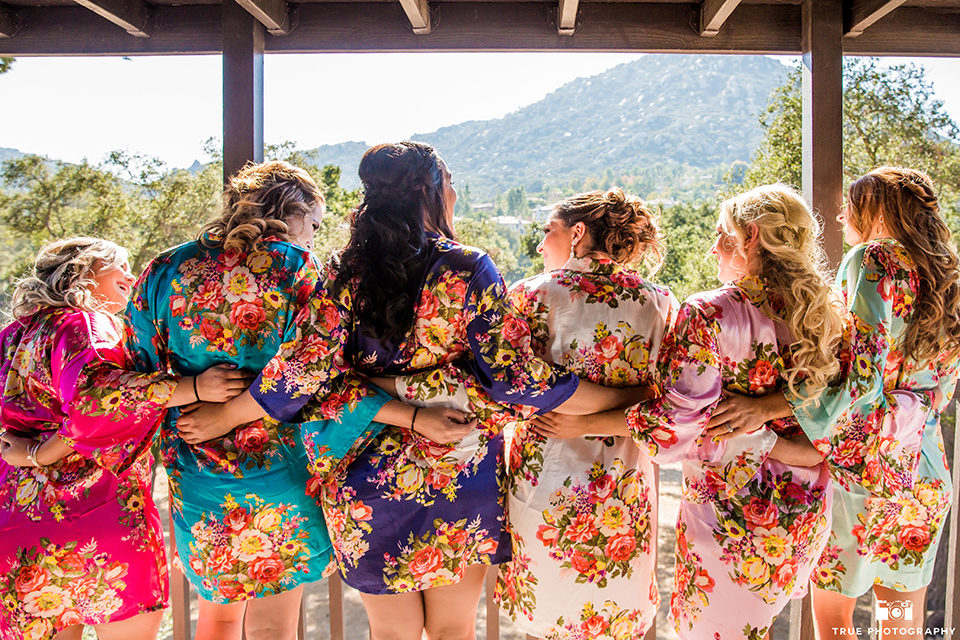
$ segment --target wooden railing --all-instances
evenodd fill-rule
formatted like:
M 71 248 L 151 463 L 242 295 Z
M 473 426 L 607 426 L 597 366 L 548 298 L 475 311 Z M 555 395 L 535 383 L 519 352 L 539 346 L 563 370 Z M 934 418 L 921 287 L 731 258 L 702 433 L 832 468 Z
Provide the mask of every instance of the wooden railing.
M 960 626 L 960 593 L 957 581 L 958 543 L 960 527 L 960 509 L 956 508 L 955 498 L 946 539 L 941 542 L 948 545 L 948 567 L 954 568 L 946 572 L 945 628 Z M 178 569 L 171 569 L 171 599 L 173 618 L 173 640 L 192 640 L 189 583 Z M 345 640 L 346 632 L 343 582 L 337 574 L 327 580 L 329 615 L 329 640 Z M 805 598 L 791 602 L 789 609 L 789 640 L 814 640 L 814 633 L 811 603 L 809 593 Z M 493 599 L 497 570 L 495 566 L 488 570 L 486 581 L 486 640 L 500 640 L 499 610 Z M 300 640 L 307 640 L 307 627 L 306 604 L 301 605 L 301 613 L 298 636 Z M 960 464 L 954 463 L 952 472 L 954 487 L 960 487 Z M 960 460 L 960 438 L 953 437 L 953 461 Z M 645 636 L 643 640 L 653 640 L 658 636 L 655 624 Z M 653 541 L 658 539 L 658 524 L 654 522 Z M 659 494 L 659 469 L 654 480 Z M 771 640 L 785 640 L 771 634 Z M 314 635 L 310 640 L 323 636 Z

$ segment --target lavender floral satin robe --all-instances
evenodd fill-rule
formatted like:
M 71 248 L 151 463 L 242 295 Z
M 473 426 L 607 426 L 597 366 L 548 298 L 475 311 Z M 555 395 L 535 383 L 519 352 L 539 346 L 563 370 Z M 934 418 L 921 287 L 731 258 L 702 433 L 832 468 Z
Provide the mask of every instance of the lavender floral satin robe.
M 768 458 L 777 434 L 788 437 L 800 431 L 795 421 L 776 421 L 756 432 L 719 443 L 701 435 L 723 391 L 759 396 L 783 388 L 792 337 L 783 321 L 783 308 L 770 298 L 761 279 L 750 277 L 692 297 L 682 304 L 675 329 L 664 348 L 668 359 L 663 397 L 633 407 L 626 414 L 633 437 L 659 463 L 683 460 L 683 489 L 677 525 L 675 584 L 671 599 L 671 618 L 680 637 L 689 640 L 760 640 L 789 601 L 802 595 L 830 532 L 831 479 L 826 462 L 812 468 L 793 467 Z

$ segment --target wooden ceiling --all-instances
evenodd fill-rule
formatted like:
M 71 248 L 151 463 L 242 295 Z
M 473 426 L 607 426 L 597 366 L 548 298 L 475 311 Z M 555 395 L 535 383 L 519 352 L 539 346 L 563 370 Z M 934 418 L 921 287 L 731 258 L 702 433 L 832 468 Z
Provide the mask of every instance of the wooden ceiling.
M 225 0 L 239 3 L 266 27 L 265 52 L 468 51 L 586 51 L 801 54 L 801 0 L 608 0 L 533 0 L 491 1 L 461 0 L 355 0 L 290 2 L 283 0 Z M 221 53 L 223 35 L 222 4 L 217 0 L 0 0 L 0 56 L 212 54 Z M 843 53 L 850 55 L 915 55 L 960 56 L 960 0 L 822 0 L 842 4 L 844 19 Z

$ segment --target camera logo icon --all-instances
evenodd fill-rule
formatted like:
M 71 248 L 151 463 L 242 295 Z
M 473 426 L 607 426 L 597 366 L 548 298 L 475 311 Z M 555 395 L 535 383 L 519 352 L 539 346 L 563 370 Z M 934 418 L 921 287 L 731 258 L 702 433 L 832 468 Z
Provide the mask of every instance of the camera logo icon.
M 890 601 L 878 600 L 876 604 L 876 619 L 879 621 L 885 620 L 904 621 L 909 621 L 913 620 L 913 602 L 908 600 L 894 600 Z

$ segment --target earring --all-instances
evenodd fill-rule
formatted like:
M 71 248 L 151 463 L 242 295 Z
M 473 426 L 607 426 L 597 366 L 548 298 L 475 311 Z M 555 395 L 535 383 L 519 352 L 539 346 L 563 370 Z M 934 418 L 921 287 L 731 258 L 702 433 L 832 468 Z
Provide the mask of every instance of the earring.
M 570 260 L 574 259 L 579 258 L 577 257 L 575 247 L 576 247 L 577 239 L 573 238 L 571 242 L 570 255 Z

